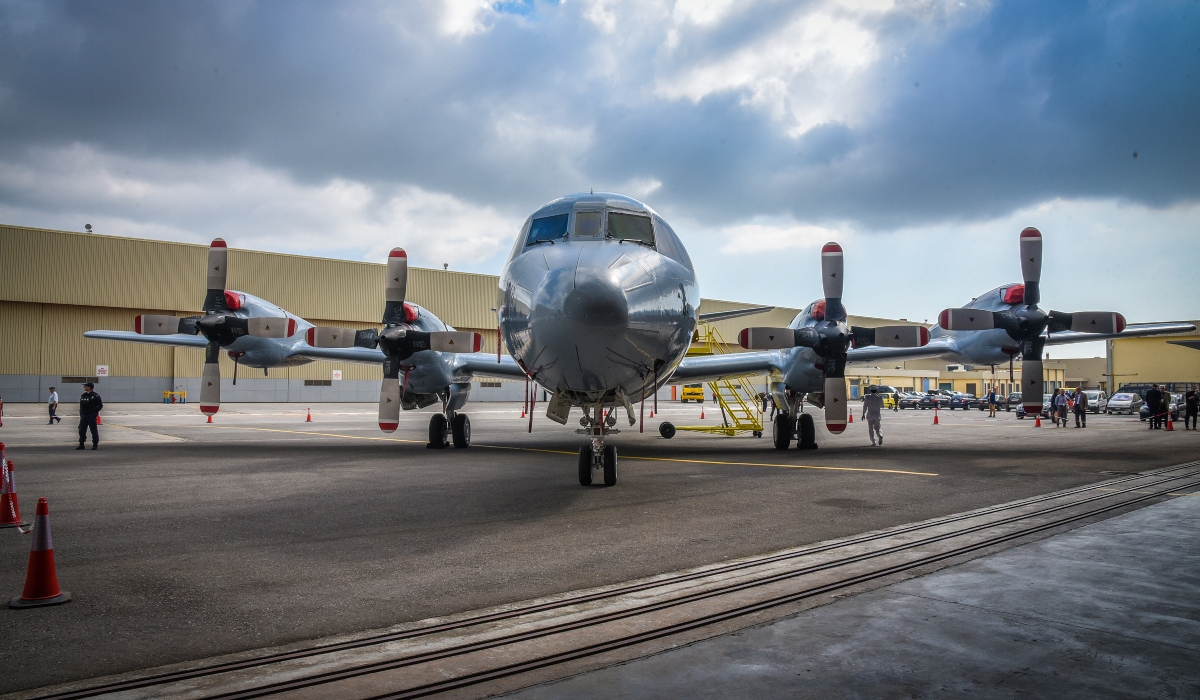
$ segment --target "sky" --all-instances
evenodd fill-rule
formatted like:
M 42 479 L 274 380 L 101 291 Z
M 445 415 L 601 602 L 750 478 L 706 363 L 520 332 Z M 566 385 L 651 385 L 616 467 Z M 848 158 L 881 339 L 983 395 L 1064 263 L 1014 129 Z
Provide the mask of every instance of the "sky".
M 1042 306 L 1062 310 L 1117 310 L 1133 322 L 1200 318 L 1200 30 L 1198 0 L 1072 2 L 648 0 L 325 2 L 69 2 L 0 0 L 0 223 L 117 235 L 200 243 L 221 235 L 234 247 L 375 261 L 400 244 L 415 265 L 498 274 L 522 221 L 541 204 L 573 191 L 615 191 L 641 199 L 663 215 L 689 247 L 705 297 L 798 307 L 820 296 L 819 249 L 834 239 L 846 250 L 847 307 L 854 314 L 922 320 L 1020 276 L 1016 237 L 1024 226 L 1038 226 L 1045 238 Z M 1103 355 L 1100 343 L 1052 349 L 1055 357 Z

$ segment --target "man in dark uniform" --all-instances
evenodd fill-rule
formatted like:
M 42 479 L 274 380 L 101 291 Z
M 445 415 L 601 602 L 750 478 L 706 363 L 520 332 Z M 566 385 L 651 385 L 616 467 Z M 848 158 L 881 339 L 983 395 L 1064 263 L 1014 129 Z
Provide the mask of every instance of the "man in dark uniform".
M 1200 397 L 1195 389 L 1186 391 L 1185 400 L 1185 416 L 1184 425 L 1187 430 L 1190 422 L 1190 429 L 1197 430 L 1197 418 L 1200 413 Z
M 1150 389 L 1146 392 L 1145 400 L 1149 413 L 1149 429 L 1157 429 L 1159 426 L 1159 420 L 1160 404 L 1162 397 L 1162 393 L 1157 385 L 1152 385 Z
M 81 397 L 80 402 L 79 442 L 77 450 L 83 450 L 87 431 L 90 427 L 92 439 L 92 449 L 97 450 L 99 441 L 97 423 L 98 416 L 103 407 L 103 403 L 100 395 L 94 392 L 94 383 L 88 382 L 83 385 L 85 390 Z

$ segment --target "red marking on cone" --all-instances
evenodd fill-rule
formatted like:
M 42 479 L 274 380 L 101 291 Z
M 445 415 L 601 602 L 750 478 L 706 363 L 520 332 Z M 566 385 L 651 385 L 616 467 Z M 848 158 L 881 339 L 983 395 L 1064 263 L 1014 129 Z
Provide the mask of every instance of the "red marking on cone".
M 1041 423 L 1040 412 L 1036 414 L 1035 415 L 1035 422 L 1034 426 L 1037 427 L 1041 427 Z
M 97 413 L 96 420 L 96 424 L 98 425 L 102 425 L 102 417 L 98 414 Z
M 306 420 L 305 422 L 311 423 L 312 422 L 311 412 L 311 408 L 307 408 L 306 411 L 307 411 Z
M 19 506 L 15 484 L 14 469 L 14 462 L 3 459 L 3 443 L 0 443 L 0 527 L 19 527 L 25 524 L 20 517 Z
M 48 502 L 46 498 L 39 498 L 37 503 L 32 542 L 28 562 L 27 574 L 22 595 L 9 601 L 10 608 L 23 608 L 61 604 L 71 601 L 71 594 L 61 590 L 57 579 L 52 540 L 50 528 Z
M 701 410 L 701 414 L 700 419 L 702 420 L 706 419 L 705 418 L 704 406 L 702 402 Z
M 935 410 L 933 422 L 933 425 L 938 425 L 939 423 L 939 417 L 938 406 L 935 405 Z

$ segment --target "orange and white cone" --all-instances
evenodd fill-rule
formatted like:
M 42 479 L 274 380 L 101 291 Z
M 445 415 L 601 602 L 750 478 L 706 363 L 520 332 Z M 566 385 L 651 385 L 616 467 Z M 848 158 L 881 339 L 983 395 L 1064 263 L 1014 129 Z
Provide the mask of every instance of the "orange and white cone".
M 939 406 L 935 405 L 935 410 L 933 422 L 933 425 L 939 425 L 939 418 L 938 407 Z
M 49 520 L 48 502 L 46 498 L 39 498 L 37 503 L 31 547 L 28 562 L 27 574 L 22 595 L 9 601 L 9 607 L 14 608 L 40 607 L 65 603 L 71 601 L 71 594 L 60 589 L 57 578 Z
M 702 420 L 706 419 L 705 418 L 704 406 L 702 402 L 701 410 L 701 414 L 700 419 Z
M 1165 431 L 1174 431 L 1173 424 L 1169 410 L 1166 416 L 1166 422 Z
M 854 422 L 853 413 L 851 409 L 848 416 L 847 423 L 852 423 Z
M 308 422 L 310 423 L 314 421 L 312 421 L 311 412 L 311 408 L 306 408 L 307 412 L 306 421 L 304 422 Z
M 1040 413 L 1036 413 L 1038 414 L 1035 414 L 1035 422 L 1034 426 L 1037 427 L 1041 427 L 1041 422 Z
M 13 470 L 13 461 L 3 459 L 3 443 L 0 443 L 0 528 L 15 527 L 20 528 L 26 524 L 21 520 Z

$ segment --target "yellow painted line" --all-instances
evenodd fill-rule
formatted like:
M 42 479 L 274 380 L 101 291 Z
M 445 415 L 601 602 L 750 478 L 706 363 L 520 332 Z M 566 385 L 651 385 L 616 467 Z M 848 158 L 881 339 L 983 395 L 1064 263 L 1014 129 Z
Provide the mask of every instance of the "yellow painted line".
M 732 466 L 748 466 L 857 472 L 884 473 L 925 476 L 938 476 L 938 473 L 921 472 L 889 469 L 862 468 L 769 463 L 737 462 L 693 459 L 621 455 L 622 458 L 631 460 L 654 461 Z M 310 435 L 365 440 L 426 444 L 427 441 L 373 436 L 360 436 L 309 431 L 303 431 L 235 426 L 219 426 L 228 429 Z M 553 450 L 549 449 L 491 445 L 472 443 L 473 447 L 507 450 L 569 455 L 576 455 L 578 451 Z

